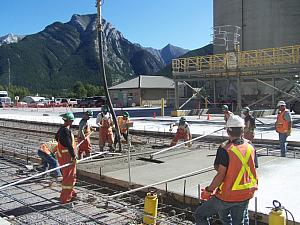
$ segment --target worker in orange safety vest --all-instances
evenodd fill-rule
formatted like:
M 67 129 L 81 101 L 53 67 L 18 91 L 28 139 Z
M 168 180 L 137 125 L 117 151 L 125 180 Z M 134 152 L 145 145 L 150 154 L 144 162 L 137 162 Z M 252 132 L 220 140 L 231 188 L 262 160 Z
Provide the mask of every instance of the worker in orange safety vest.
M 92 149 L 91 141 L 90 140 L 90 136 L 89 136 L 92 131 L 95 131 L 95 127 L 94 129 L 89 122 L 89 120 L 92 116 L 93 118 L 93 113 L 91 110 L 87 110 L 84 114 L 83 117 L 79 123 L 79 127 L 78 134 L 77 143 L 81 143 L 78 148 L 78 154 L 77 152 L 78 158 L 79 159 L 81 159 L 83 157 L 89 157 L 91 153 Z
M 60 202 L 63 204 L 67 203 L 73 200 L 77 196 L 76 192 L 74 188 L 76 181 L 76 167 L 77 159 L 75 153 L 76 145 L 75 141 L 74 136 L 71 131 L 70 128 L 74 120 L 74 114 L 69 112 L 61 115 L 64 122 L 63 126 L 57 132 L 55 137 L 58 142 L 57 156 L 58 162 L 60 166 L 70 163 L 73 163 L 69 166 L 65 167 L 61 169 L 62 175 L 63 177 L 61 186 L 62 190 L 60 196 Z
M 107 142 L 110 149 L 110 151 L 114 151 L 115 149 L 113 145 L 114 140 L 113 135 L 113 122 L 111 114 L 110 115 L 108 107 L 109 106 L 105 105 L 102 107 L 102 111 L 98 114 L 96 121 L 96 123 L 99 127 L 99 145 L 100 151 L 103 151 L 106 141 Z
M 52 140 L 45 143 L 42 143 L 39 148 L 37 153 L 38 155 L 42 160 L 42 166 L 39 170 L 43 172 L 47 170 L 48 169 L 52 169 L 58 167 L 58 163 L 55 154 L 57 151 L 58 146 L 58 142 L 56 140 Z M 55 170 L 50 174 L 57 178 L 62 176 L 60 170 Z
M 281 152 L 281 157 L 285 157 L 287 152 L 287 137 L 291 135 L 292 123 L 292 118 L 289 110 L 287 109 L 286 108 L 286 103 L 283 101 L 279 101 L 277 105 L 278 108 L 279 106 L 279 111 L 277 117 L 277 119 L 275 125 L 276 132 L 279 134 L 279 140 Z
M 118 116 L 117 118 L 118 126 L 119 124 L 120 133 L 124 138 L 127 144 L 128 141 L 129 127 L 132 127 L 133 125 L 133 121 L 132 123 L 129 119 L 129 114 L 126 110 L 123 114 L 123 116 Z M 116 140 L 115 141 L 116 143 Z
M 187 141 L 192 139 L 192 135 L 190 131 L 189 125 L 186 121 L 186 119 L 185 117 L 181 117 L 178 123 L 174 123 L 170 125 L 170 127 L 169 131 L 171 132 L 173 127 L 174 126 L 178 125 L 177 131 L 174 138 L 173 139 L 170 145 L 171 146 L 173 146 L 177 144 L 179 140 L 182 140 Z M 190 147 L 192 146 L 192 142 L 190 142 L 186 144 L 189 148 Z
M 216 191 L 216 194 L 197 208 L 195 214 L 196 225 L 210 225 L 208 218 L 213 215 L 218 214 L 222 224 L 249 224 L 248 209 L 248 204 L 257 189 L 258 180 L 254 162 L 255 150 L 251 143 L 249 143 L 247 139 L 243 139 L 244 120 L 240 117 L 235 115 L 228 118 L 227 125 L 227 131 L 229 138 L 229 140 L 221 144 L 217 151 L 214 166 L 217 173 L 209 185 L 204 190 L 209 193 Z

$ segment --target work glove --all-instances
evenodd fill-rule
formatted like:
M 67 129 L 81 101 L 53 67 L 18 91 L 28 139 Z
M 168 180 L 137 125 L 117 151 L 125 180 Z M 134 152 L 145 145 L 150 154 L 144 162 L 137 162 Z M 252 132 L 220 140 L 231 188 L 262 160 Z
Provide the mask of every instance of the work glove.
M 205 201 L 209 200 L 212 196 L 213 194 L 212 192 L 208 190 L 208 187 L 204 187 L 206 188 L 201 188 L 201 192 L 200 199 Z

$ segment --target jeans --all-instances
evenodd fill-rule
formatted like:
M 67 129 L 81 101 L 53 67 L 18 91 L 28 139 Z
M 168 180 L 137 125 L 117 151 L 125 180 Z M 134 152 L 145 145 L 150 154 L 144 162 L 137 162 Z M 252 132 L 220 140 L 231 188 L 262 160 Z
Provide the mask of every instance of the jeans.
M 43 152 L 43 151 L 38 150 L 38 155 L 42 160 L 43 169 L 45 172 L 48 168 L 48 164 L 49 165 L 49 169 L 52 169 L 58 167 L 58 164 L 56 158 Z M 61 173 L 59 169 L 57 170 L 56 170 L 52 172 L 54 176 L 58 177 L 61 176 Z
M 285 157 L 287 152 L 287 144 L 286 140 L 288 136 L 286 133 L 279 133 L 279 140 L 281 152 L 281 157 Z
M 196 209 L 195 215 L 196 225 L 210 225 L 210 223 L 208 219 L 209 217 L 215 214 L 219 214 L 220 219 L 223 225 L 247 225 L 249 224 L 248 213 L 247 214 L 249 200 L 248 200 L 241 202 L 225 202 L 215 197 L 212 197 L 211 199 L 205 202 Z
M 221 221 L 223 225 L 229 225 L 233 224 L 232 221 L 230 214 L 230 209 L 226 210 L 224 210 L 219 212 L 219 216 Z M 248 205 L 243 214 L 243 219 L 244 223 L 242 224 L 246 225 L 249 225 L 249 220 L 248 209 Z

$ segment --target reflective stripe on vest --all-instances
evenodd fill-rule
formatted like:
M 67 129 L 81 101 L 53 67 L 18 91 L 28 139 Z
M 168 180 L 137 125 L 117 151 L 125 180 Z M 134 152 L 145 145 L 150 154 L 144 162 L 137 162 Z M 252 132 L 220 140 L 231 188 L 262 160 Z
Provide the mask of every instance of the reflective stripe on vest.
M 62 189 L 65 190 L 72 190 L 74 187 L 74 185 L 61 185 Z
M 232 147 L 231 149 L 234 153 L 240 160 L 242 163 L 242 168 L 241 168 L 237 177 L 232 187 L 232 190 L 242 190 L 251 188 L 255 186 L 257 182 L 257 181 L 253 174 L 252 173 L 248 164 L 249 159 L 250 159 L 252 148 L 250 145 L 248 145 L 245 157 L 243 157 L 243 156 L 236 146 Z M 251 180 L 249 183 L 241 184 L 242 179 L 245 172 L 247 172 L 247 173 Z
M 277 115 L 276 127 L 276 131 L 279 133 L 284 133 L 288 132 L 289 122 L 290 121 L 286 121 L 284 118 L 285 113 L 289 111 L 286 108 L 285 111 L 284 111 Z
M 239 202 L 247 200 L 253 197 L 255 190 L 257 190 L 257 177 L 255 168 L 254 163 L 254 148 L 244 138 L 244 144 L 239 145 L 235 145 L 231 143 L 225 147 L 229 157 L 229 164 L 227 168 L 227 171 L 222 183 L 219 187 L 216 197 L 224 201 L 231 202 Z
M 58 144 L 57 154 L 59 157 L 63 157 L 62 156 L 63 153 L 67 153 L 68 151 L 68 149 L 59 143 Z M 71 132 L 72 144 L 74 151 L 76 148 L 76 144 L 75 139 L 73 134 Z

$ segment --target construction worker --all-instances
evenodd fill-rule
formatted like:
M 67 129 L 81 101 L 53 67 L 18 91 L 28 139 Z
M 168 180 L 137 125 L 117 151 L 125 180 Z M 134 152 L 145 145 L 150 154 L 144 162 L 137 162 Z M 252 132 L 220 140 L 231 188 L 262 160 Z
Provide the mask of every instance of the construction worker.
M 96 123 L 99 127 L 99 145 L 100 151 L 103 151 L 106 141 L 107 142 L 111 152 L 115 150 L 113 144 L 113 122 L 111 114 L 110 115 L 108 107 L 109 106 L 105 105 L 102 107 L 102 111 L 98 114 L 96 121 Z
M 129 119 L 129 113 L 125 111 L 123 114 L 123 116 L 118 116 L 117 119 L 120 131 L 120 133 L 124 138 L 127 144 L 128 141 L 129 127 L 132 127 L 133 125 L 133 121 L 132 123 Z
M 276 131 L 279 135 L 279 140 L 281 152 L 281 157 L 285 157 L 287 152 L 287 137 L 291 135 L 292 124 L 292 120 L 290 112 L 287 108 L 286 110 L 286 103 L 283 101 L 279 101 L 277 105 L 278 108 L 279 106 L 279 113 L 278 111 L 277 119 L 275 125 Z
M 70 128 L 74 120 L 74 114 L 70 112 L 61 115 L 64 122 L 63 126 L 57 131 L 55 138 L 58 142 L 57 157 L 59 165 L 61 166 L 65 164 L 72 163 L 71 165 L 63 168 L 61 170 L 63 178 L 62 181 L 62 190 L 60 196 L 60 202 L 63 204 L 67 203 L 73 200 L 77 196 L 76 192 L 74 188 L 76 181 L 76 165 L 77 161 L 75 153 L 76 145 L 75 141 L 74 136 L 71 131 Z
M 196 225 L 205 225 L 210 224 L 208 218 L 213 215 L 218 214 L 222 224 L 248 224 L 248 206 L 249 200 L 253 197 L 254 193 L 257 189 L 258 182 L 254 163 L 255 151 L 253 145 L 243 138 L 244 120 L 240 117 L 235 115 L 228 118 L 227 125 L 226 124 L 229 140 L 221 144 L 218 149 L 214 163 L 214 167 L 217 172 L 210 185 L 205 188 L 205 192 L 209 193 L 215 192 L 215 195 L 198 207 L 195 213 Z
M 91 153 L 92 149 L 90 138 L 90 133 L 93 131 L 95 131 L 95 127 L 94 129 L 89 122 L 89 120 L 92 116 L 93 118 L 93 112 L 90 110 L 89 110 L 85 112 L 79 124 L 78 139 L 78 144 L 81 143 L 79 146 L 78 151 L 78 158 L 80 159 L 83 157 L 89 157 Z
M 242 111 L 242 116 L 244 119 L 245 124 L 244 131 L 244 138 L 252 142 L 254 138 L 254 131 L 256 127 L 255 120 L 255 119 L 250 113 L 250 108 L 248 107 L 244 107 Z
M 169 132 L 170 131 L 171 133 L 173 126 L 178 126 L 177 131 L 174 138 L 173 139 L 170 145 L 171 146 L 173 146 L 177 144 L 179 140 L 183 139 L 185 141 L 191 140 L 192 139 L 192 135 L 190 131 L 189 125 L 186 121 L 186 119 L 185 117 L 181 117 L 178 123 L 172 124 L 170 126 Z M 192 146 L 192 142 L 190 142 L 186 144 L 189 148 L 190 147 Z
M 39 170 L 43 172 L 49 169 L 52 169 L 58 167 L 58 163 L 56 158 L 55 156 L 56 150 L 57 152 L 58 143 L 56 140 L 52 140 L 45 143 L 41 144 L 37 154 L 42 160 L 42 168 Z M 57 178 L 62 176 L 60 170 L 56 170 L 52 172 L 53 176 Z
M 226 105 L 222 105 L 222 111 L 224 114 L 224 119 L 227 124 L 227 122 L 228 118 L 233 115 L 234 115 L 230 110 L 229 112 L 229 107 Z

